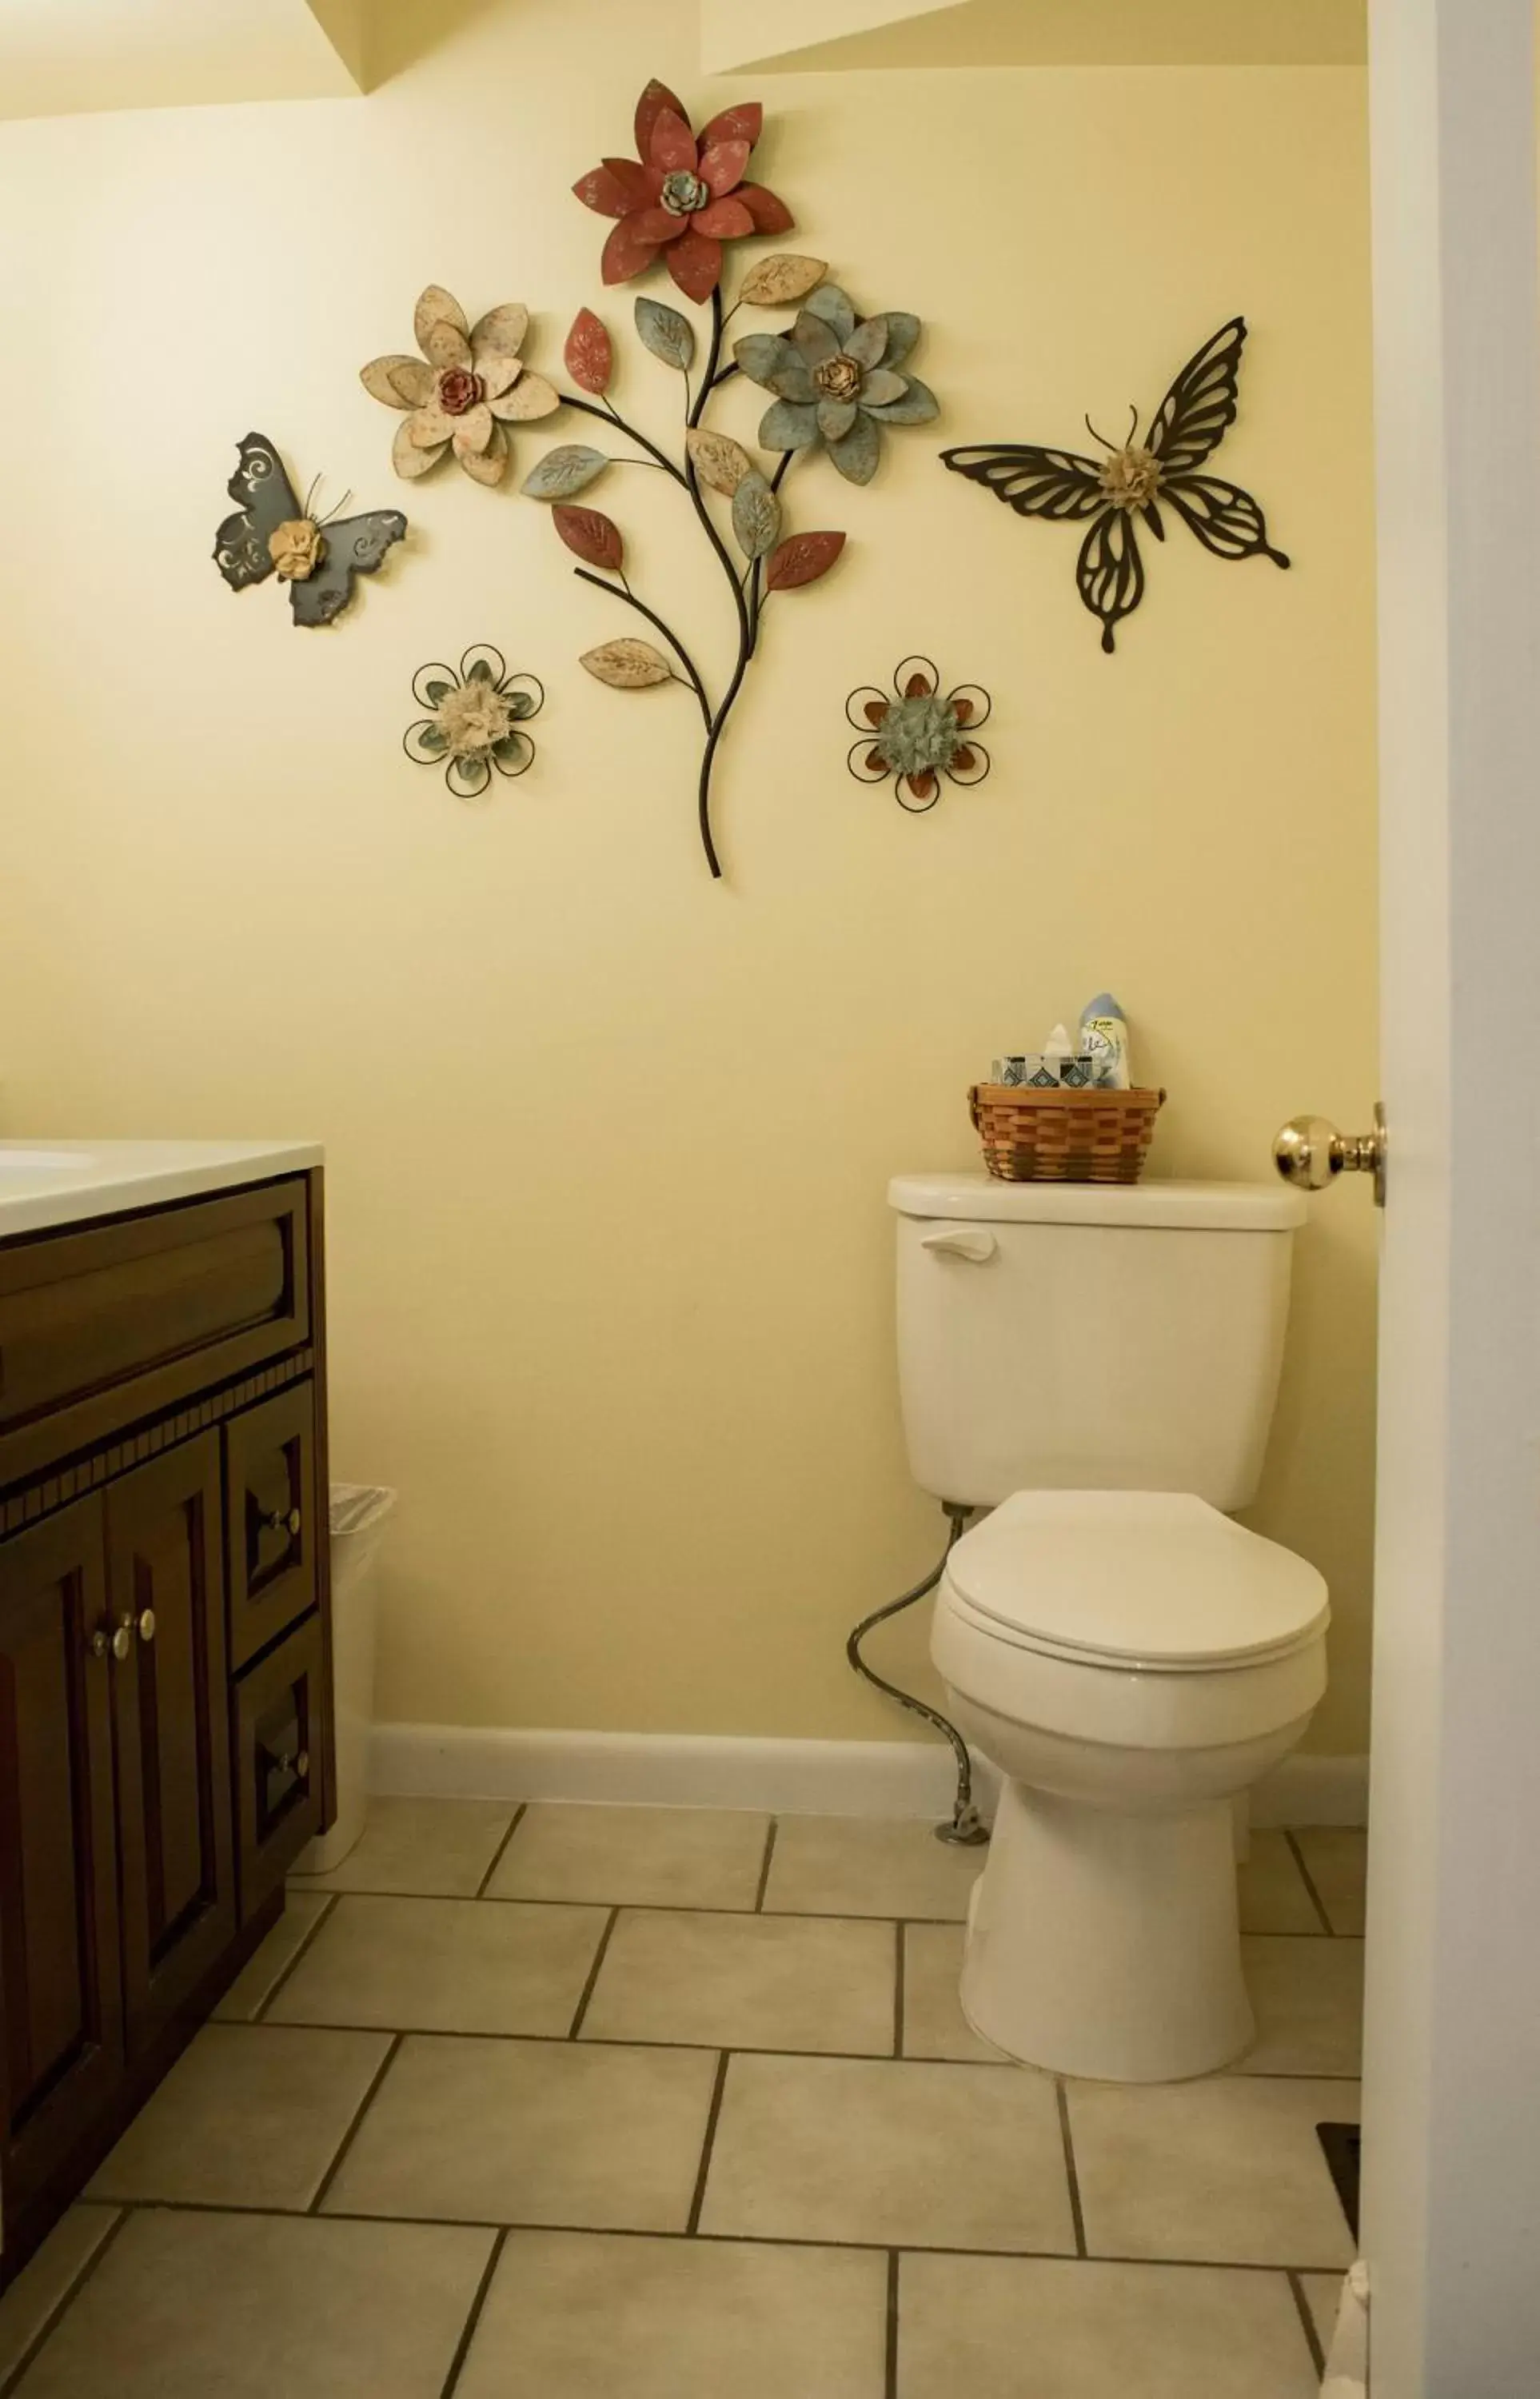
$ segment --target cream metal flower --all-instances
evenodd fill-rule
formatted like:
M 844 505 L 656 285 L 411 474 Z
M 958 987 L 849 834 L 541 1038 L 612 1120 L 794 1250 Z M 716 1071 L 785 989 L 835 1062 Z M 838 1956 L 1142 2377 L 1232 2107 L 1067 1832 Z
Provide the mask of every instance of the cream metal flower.
M 369 393 L 389 407 L 408 412 L 395 437 L 391 454 L 397 474 L 411 481 L 426 472 L 451 449 L 463 469 L 477 481 L 493 486 L 503 479 L 509 454 L 506 424 L 545 417 L 561 405 L 561 396 L 545 377 L 524 370 L 520 354 L 528 330 L 529 310 L 520 303 L 494 307 L 471 325 L 459 303 L 443 287 L 428 286 L 417 299 L 413 331 L 423 357 L 397 353 L 375 359 L 361 370 L 360 378 Z
M 537 677 L 522 671 L 507 671 L 502 654 L 490 644 L 477 644 L 464 653 L 458 671 L 445 663 L 433 662 L 419 669 L 412 683 L 414 698 L 432 712 L 409 725 L 402 741 L 407 753 L 416 763 L 444 765 L 447 786 L 455 796 L 467 801 L 479 797 L 487 790 L 493 767 L 509 779 L 522 774 L 534 761 L 534 747 L 522 724 L 540 711 L 545 692 Z

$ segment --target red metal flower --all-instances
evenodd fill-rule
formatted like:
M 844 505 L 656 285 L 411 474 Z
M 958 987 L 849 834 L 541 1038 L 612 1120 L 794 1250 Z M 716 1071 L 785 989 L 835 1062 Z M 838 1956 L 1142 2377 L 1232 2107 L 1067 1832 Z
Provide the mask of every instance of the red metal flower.
M 618 284 L 639 277 L 663 253 L 675 284 L 690 298 L 702 303 L 717 289 L 722 274 L 723 242 L 755 234 L 780 234 L 791 229 L 793 219 L 783 202 L 765 187 L 743 181 L 749 157 L 763 128 L 763 108 L 750 102 L 723 111 L 695 136 L 682 102 L 655 77 L 640 96 L 634 123 L 639 159 L 607 158 L 573 186 L 576 197 L 594 211 L 618 220 L 605 243 L 601 264 L 605 284 Z

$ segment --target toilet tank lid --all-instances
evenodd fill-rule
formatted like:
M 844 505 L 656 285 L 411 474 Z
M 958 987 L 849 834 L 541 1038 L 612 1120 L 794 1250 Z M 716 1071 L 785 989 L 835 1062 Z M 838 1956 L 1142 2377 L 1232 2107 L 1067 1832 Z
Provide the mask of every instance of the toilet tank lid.
M 1232 1522 L 1194 1495 L 1163 1491 L 1023 1491 L 1011 1497 L 958 1541 L 947 1560 L 946 1579 L 971 1607 L 1009 1633 L 1093 1660 L 1171 1667 L 1250 1663 L 1287 1650 L 1323 1629 L 1330 1616 L 1325 1580 L 1306 1560 Z
M 1151 1179 L 1133 1185 L 1005 1182 L 980 1172 L 897 1175 L 888 1186 L 888 1202 L 898 1213 L 911 1218 L 1248 1231 L 1294 1230 L 1305 1222 L 1307 1210 L 1301 1195 L 1281 1183 L 1206 1182 Z

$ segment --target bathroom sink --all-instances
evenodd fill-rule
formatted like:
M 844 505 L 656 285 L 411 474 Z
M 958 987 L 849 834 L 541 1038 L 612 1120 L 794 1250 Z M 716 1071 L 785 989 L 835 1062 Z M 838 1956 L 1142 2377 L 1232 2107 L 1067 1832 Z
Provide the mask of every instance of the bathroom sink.
M 96 1163 L 92 1154 L 84 1150 L 62 1150 L 20 1145 L 14 1146 L 0 1145 L 0 1179 L 88 1170 Z

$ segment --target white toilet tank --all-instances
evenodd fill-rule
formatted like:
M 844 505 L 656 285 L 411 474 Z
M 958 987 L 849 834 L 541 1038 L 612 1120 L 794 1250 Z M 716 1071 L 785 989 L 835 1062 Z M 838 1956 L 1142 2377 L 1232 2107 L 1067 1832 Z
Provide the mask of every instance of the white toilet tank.
M 1254 1497 L 1277 1396 L 1288 1310 L 1293 1234 L 1306 1215 L 1303 1199 L 1285 1186 L 1152 1181 L 1134 1186 L 1005 1183 L 979 1172 L 896 1177 L 887 1196 L 898 1215 L 898 1316 L 900 1395 L 911 1467 L 919 1484 L 941 1499 L 992 1507 L 1020 1488 L 1118 1488 L 1191 1492 L 1228 1513 Z

